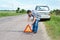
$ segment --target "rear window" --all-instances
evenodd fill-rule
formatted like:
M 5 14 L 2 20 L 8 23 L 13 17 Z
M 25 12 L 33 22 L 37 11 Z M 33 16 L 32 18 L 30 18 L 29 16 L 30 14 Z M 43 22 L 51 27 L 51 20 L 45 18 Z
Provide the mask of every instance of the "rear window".
M 49 9 L 49 7 L 47 6 L 36 6 L 35 10 L 40 11 L 48 11 Z

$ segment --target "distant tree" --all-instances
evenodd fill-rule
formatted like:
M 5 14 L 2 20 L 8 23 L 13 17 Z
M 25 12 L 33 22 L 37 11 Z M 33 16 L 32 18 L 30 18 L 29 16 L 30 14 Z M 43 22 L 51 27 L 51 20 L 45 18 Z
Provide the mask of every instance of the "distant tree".
M 24 9 L 20 10 L 20 13 L 26 13 L 26 11 L 27 10 Z
M 16 13 L 19 13 L 20 12 L 20 8 L 19 7 L 16 9 Z
M 58 10 L 55 10 L 56 15 L 60 15 L 60 10 L 56 9 Z
M 52 14 L 60 15 L 60 10 L 58 9 L 50 11 L 51 15 Z

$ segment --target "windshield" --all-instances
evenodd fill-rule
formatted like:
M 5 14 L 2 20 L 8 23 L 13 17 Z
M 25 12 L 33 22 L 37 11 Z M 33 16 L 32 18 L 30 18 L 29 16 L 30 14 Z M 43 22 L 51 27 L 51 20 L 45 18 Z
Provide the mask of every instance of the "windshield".
M 36 6 L 35 10 L 40 11 L 48 11 L 49 10 L 48 6 Z

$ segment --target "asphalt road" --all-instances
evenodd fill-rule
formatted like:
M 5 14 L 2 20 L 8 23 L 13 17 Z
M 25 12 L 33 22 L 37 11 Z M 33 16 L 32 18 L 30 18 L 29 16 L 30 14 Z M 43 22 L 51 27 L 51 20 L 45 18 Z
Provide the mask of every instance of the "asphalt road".
M 45 26 L 43 22 L 39 22 L 39 28 L 37 33 L 36 34 L 32 33 L 24 33 L 23 31 L 28 23 L 27 20 L 27 15 L 25 14 L 26 15 L 14 16 L 8 17 L 4 17 L 0 18 L 0 40 L 50 40 L 50 38 L 47 34 Z

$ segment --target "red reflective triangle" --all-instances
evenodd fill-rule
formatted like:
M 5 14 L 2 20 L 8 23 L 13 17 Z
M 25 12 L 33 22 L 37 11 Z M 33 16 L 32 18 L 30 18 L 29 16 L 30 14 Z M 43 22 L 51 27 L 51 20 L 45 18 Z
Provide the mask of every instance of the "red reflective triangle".
M 31 26 L 28 24 L 25 29 L 24 32 L 32 32 Z

